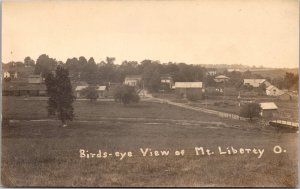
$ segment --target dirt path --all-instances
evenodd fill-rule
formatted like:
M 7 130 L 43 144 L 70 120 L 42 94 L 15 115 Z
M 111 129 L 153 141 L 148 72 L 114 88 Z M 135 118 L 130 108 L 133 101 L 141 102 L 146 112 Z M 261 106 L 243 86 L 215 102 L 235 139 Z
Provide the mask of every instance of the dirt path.
M 187 109 L 192 110 L 193 110 L 197 111 L 214 115 L 216 115 L 223 118 L 229 118 L 237 120 L 241 120 L 245 121 L 249 119 L 241 117 L 238 115 L 229 113 L 213 110 L 208 109 L 204 108 L 196 107 L 181 103 L 172 102 L 172 101 L 165 99 L 156 98 L 151 95 L 152 94 L 146 93 L 146 98 L 142 99 L 145 101 L 148 101 L 164 103 L 176 106 Z

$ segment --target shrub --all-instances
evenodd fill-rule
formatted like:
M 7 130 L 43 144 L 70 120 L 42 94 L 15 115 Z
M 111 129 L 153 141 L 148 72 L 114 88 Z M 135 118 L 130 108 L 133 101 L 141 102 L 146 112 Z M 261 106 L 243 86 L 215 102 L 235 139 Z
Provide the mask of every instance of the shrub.
M 125 85 L 122 85 L 117 87 L 114 94 L 114 98 L 116 102 L 121 102 L 126 105 L 133 102 L 134 103 L 138 103 L 140 99 L 139 94 L 138 96 L 137 92 L 134 87 Z

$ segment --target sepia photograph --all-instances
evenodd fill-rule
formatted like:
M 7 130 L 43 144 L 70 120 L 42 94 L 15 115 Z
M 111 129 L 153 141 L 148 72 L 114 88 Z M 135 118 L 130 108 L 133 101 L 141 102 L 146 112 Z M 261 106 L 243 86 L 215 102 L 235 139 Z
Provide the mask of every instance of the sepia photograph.
M 1 128 L 1 187 L 298 187 L 298 150 L 299 30 L 299 0 L 94 0 L 2 0 L 1 53 L 2 119 Z

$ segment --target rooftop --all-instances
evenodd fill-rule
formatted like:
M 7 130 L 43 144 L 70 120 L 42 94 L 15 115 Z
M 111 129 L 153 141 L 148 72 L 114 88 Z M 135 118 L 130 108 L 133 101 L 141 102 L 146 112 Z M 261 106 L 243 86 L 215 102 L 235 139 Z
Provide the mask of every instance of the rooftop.
M 175 88 L 202 88 L 203 86 L 202 87 L 202 82 L 175 82 Z
M 75 91 L 79 91 L 84 89 L 88 87 L 89 86 L 77 86 L 75 89 Z
M 105 91 L 106 90 L 106 86 L 100 86 L 95 90 L 101 91 Z
M 263 103 L 259 103 L 262 109 L 265 110 L 277 110 L 278 109 L 277 105 L 273 102 L 267 102 Z

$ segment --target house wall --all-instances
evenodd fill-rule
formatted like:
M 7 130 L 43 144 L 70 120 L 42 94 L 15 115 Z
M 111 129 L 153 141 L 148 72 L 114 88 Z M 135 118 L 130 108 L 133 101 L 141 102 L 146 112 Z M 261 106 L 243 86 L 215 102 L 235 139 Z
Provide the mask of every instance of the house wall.
M 267 118 L 271 118 L 276 117 L 277 113 L 277 110 L 262 110 L 262 114 L 261 112 L 262 117 Z
M 187 98 L 189 95 L 193 95 L 194 96 L 198 99 L 202 99 L 202 88 L 179 88 L 175 89 L 175 94 L 179 97 L 183 98 Z
M 271 88 L 270 90 L 266 90 L 266 94 L 269 96 L 279 96 L 277 95 L 281 94 L 281 90 L 277 88 Z

